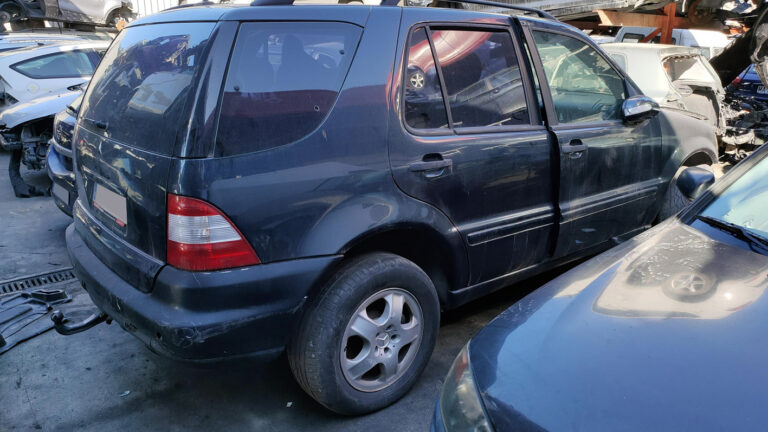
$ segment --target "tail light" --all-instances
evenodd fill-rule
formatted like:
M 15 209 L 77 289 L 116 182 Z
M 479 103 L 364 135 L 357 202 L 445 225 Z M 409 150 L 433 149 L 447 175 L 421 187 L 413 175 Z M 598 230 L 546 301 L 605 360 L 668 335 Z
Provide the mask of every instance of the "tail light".
M 730 86 L 734 87 L 739 87 L 742 80 L 741 76 L 737 77 L 731 82 Z
M 210 271 L 259 264 L 260 259 L 247 241 L 229 219 L 216 207 L 200 199 L 168 194 L 167 263 L 182 270 L 198 271 Z

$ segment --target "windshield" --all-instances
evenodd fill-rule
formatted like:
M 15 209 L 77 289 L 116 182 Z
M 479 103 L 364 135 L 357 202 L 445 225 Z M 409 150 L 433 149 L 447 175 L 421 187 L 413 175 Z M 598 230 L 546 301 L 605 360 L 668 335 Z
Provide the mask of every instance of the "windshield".
M 733 183 L 701 212 L 700 216 L 716 219 L 744 228 L 761 237 L 768 237 L 768 157 L 765 157 Z

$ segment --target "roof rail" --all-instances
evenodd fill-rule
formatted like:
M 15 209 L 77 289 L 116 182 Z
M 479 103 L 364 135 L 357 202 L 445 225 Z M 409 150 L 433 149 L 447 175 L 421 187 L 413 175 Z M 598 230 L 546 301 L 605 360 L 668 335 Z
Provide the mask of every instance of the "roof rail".
M 485 0 L 440 0 L 440 2 L 466 4 L 472 4 L 496 7 L 506 9 L 516 10 L 535 14 L 542 18 L 558 21 L 557 18 L 547 12 L 530 7 L 509 4 Z
M 249 5 L 254 6 L 272 6 L 289 5 L 293 5 L 294 1 L 295 0 L 255 0 Z

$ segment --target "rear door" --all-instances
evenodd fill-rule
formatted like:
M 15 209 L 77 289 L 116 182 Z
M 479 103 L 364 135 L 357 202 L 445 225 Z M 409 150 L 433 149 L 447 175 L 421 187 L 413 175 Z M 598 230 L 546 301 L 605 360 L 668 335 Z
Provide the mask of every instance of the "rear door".
M 655 217 L 657 193 L 660 187 L 659 176 L 661 169 L 661 138 L 659 122 L 657 118 L 635 125 L 625 124 L 622 114 L 622 103 L 635 89 L 629 87 L 623 75 L 597 49 L 582 38 L 563 30 L 546 26 L 530 25 L 525 27 L 529 46 L 535 46 L 534 60 L 546 105 L 550 128 L 556 137 L 560 178 L 558 196 L 560 213 L 559 232 L 555 255 L 564 256 L 615 238 L 619 239 L 645 228 Z
M 156 272 L 166 258 L 166 187 L 169 171 L 177 145 L 185 139 L 196 88 L 206 47 L 215 23 L 176 23 L 133 27 L 120 33 L 108 51 L 96 72 L 84 98 L 75 134 L 76 179 L 79 197 L 75 212 L 76 225 L 91 249 L 115 271 L 128 280 L 138 281 L 140 288 L 148 290 Z
M 535 109 L 529 109 L 529 102 L 535 99 L 517 42 L 505 18 L 485 24 L 416 24 L 423 21 L 419 11 L 404 11 L 401 40 L 406 40 L 404 62 L 395 83 L 402 104 L 390 137 L 390 162 L 397 185 L 407 194 L 436 206 L 451 219 L 463 236 L 468 246 L 472 284 L 514 272 L 538 262 L 547 256 L 554 217 L 551 175 L 549 137 Z M 429 16 L 434 19 L 436 14 L 448 11 L 432 11 Z

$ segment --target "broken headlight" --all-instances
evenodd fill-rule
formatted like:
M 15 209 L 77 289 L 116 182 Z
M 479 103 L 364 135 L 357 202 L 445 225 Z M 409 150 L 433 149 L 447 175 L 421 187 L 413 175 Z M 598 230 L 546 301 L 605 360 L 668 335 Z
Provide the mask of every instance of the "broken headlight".
M 458 355 L 447 375 L 442 389 L 439 404 L 444 425 L 446 432 L 490 432 L 492 429 L 485 413 L 480 396 L 476 388 L 470 364 L 467 344 Z

